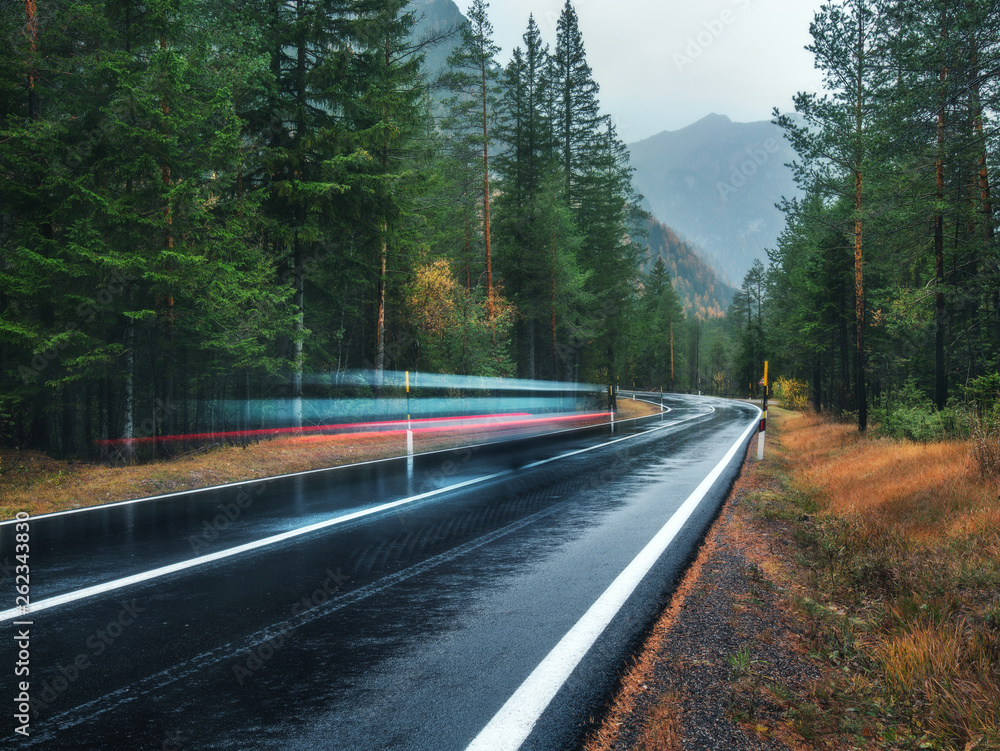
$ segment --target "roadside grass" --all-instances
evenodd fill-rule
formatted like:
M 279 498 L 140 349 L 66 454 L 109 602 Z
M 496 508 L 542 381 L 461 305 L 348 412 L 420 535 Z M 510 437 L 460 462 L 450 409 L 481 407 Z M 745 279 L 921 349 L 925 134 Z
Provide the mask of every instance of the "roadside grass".
M 19 510 L 34 515 L 271 476 L 405 455 L 405 434 L 356 434 L 286 437 L 240 446 L 207 446 L 187 455 L 132 466 L 120 467 L 55 460 L 38 451 L 0 451 L 0 519 L 11 519 Z M 490 438 L 489 434 L 458 431 L 414 434 L 414 451 L 424 452 L 479 443 Z M 657 413 L 659 408 L 645 402 L 620 399 L 617 420 Z M 582 426 L 606 420 L 572 421 L 572 426 Z
M 757 491 L 747 505 L 750 514 L 765 523 L 786 525 L 797 555 L 789 588 L 808 630 L 809 653 L 828 667 L 833 682 L 817 684 L 815 694 L 788 705 L 788 715 L 800 738 L 825 746 L 833 734 L 856 734 L 850 745 L 875 748 L 1000 749 L 1000 484 L 981 470 L 975 439 L 924 444 L 857 434 L 856 428 L 811 414 L 774 409 L 769 416 L 775 434 L 768 457 L 758 469 L 780 482 L 781 491 Z
M 658 700 L 650 712 L 649 722 L 639 741 L 639 748 L 643 751 L 682 751 L 679 722 L 679 711 L 684 697 L 674 692 L 665 692 Z

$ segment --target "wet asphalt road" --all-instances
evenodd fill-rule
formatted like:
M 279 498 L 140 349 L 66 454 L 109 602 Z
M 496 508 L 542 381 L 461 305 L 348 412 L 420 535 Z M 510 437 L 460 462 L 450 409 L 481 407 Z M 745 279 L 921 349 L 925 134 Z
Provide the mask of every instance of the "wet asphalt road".
M 12 570 L 5 568 L 0 666 L 8 709 L 1 722 L 0 748 L 89 749 L 392 749 L 463 750 L 733 447 L 759 413 L 747 404 L 672 395 L 662 416 L 556 436 L 417 456 L 410 472 L 405 459 L 329 470 L 31 520 L 31 600 L 38 611 L 15 617 Z M 613 689 L 616 675 L 667 597 L 735 475 L 743 453 L 738 451 L 713 487 L 540 713 L 521 749 L 574 749 Z M 30 631 L 30 694 L 35 710 L 27 739 L 14 733 L 16 632 Z M 13 562 L 13 526 L 0 526 L 0 561 Z M 120 586 L 122 578 L 177 565 L 145 581 Z M 102 584 L 105 591 L 79 592 Z

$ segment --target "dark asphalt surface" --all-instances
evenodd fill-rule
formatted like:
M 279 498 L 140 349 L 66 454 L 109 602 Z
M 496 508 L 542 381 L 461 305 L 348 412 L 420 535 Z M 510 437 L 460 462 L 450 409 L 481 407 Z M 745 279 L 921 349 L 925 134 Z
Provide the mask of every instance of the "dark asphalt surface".
M 267 546 L 29 614 L 31 697 L 35 705 L 28 739 L 14 733 L 16 627 L 8 617 L 0 658 L 8 709 L 1 724 L 0 748 L 89 749 L 403 749 L 443 751 L 465 748 L 546 655 L 656 533 L 744 432 L 758 411 L 746 404 L 671 395 L 669 413 L 638 421 L 545 438 L 417 456 L 410 475 L 404 458 L 30 520 L 32 602 L 242 545 L 395 500 L 463 483 L 467 485 Z M 738 452 L 721 479 L 563 685 L 521 748 L 574 749 L 615 686 L 616 675 L 661 607 L 736 475 L 743 453 Z M 13 557 L 13 526 L 0 526 L 0 562 Z M 6 569 L 0 611 L 14 606 L 13 571 Z M 625 437 L 629 439 L 529 467 L 538 462 Z

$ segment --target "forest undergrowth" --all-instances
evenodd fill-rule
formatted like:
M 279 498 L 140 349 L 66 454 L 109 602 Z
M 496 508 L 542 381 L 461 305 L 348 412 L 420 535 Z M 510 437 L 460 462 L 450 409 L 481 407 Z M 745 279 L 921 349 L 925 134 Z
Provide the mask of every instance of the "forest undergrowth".
M 991 461 L 1000 439 L 996 430 L 981 427 L 972 437 L 920 443 L 886 436 L 877 430 L 860 436 L 856 427 L 812 413 L 776 412 L 780 428 L 764 470 L 780 482 L 782 492 L 764 491 L 752 495 L 747 506 L 757 519 L 785 523 L 796 545 L 794 566 L 807 586 L 798 590 L 794 605 L 808 626 L 811 656 L 833 668 L 837 688 L 826 693 L 825 703 L 882 719 L 880 738 L 859 739 L 883 748 L 1000 749 L 1000 480 Z

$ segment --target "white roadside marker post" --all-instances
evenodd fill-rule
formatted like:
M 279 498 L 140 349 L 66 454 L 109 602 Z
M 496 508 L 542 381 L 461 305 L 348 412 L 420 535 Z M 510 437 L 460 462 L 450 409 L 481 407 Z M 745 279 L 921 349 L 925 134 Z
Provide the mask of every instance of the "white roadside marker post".
M 407 456 L 413 456 L 413 436 L 411 420 L 410 405 L 410 386 L 409 371 L 405 371 L 406 398 L 407 418 L 406 440 L 407 448 Z
M 760 420 L 760 424 L 758 438 L 758 453 L 757 458 L 760 462 L 764 457 L 767 410 L 768 380 L 768 361 L 765 361 L 764 376 L 761 383 L 764 387 L 762 406 L 762 415 Z
M 405 372 L 406 383 L 406 398 L 407 420 L 406 440 L 407 458 L 406 464 L 407 468 L 407 482 L 408 492 L 413 493 L 414 462 L 413 455 L 414 452 L 412 424 L 411 420 L 410 397 L 409 370 Z
M 614 433 L 615 402 L 614 385 L 610 385 L 609 388 L 609 403 L 611 418 L 611 432 Z

